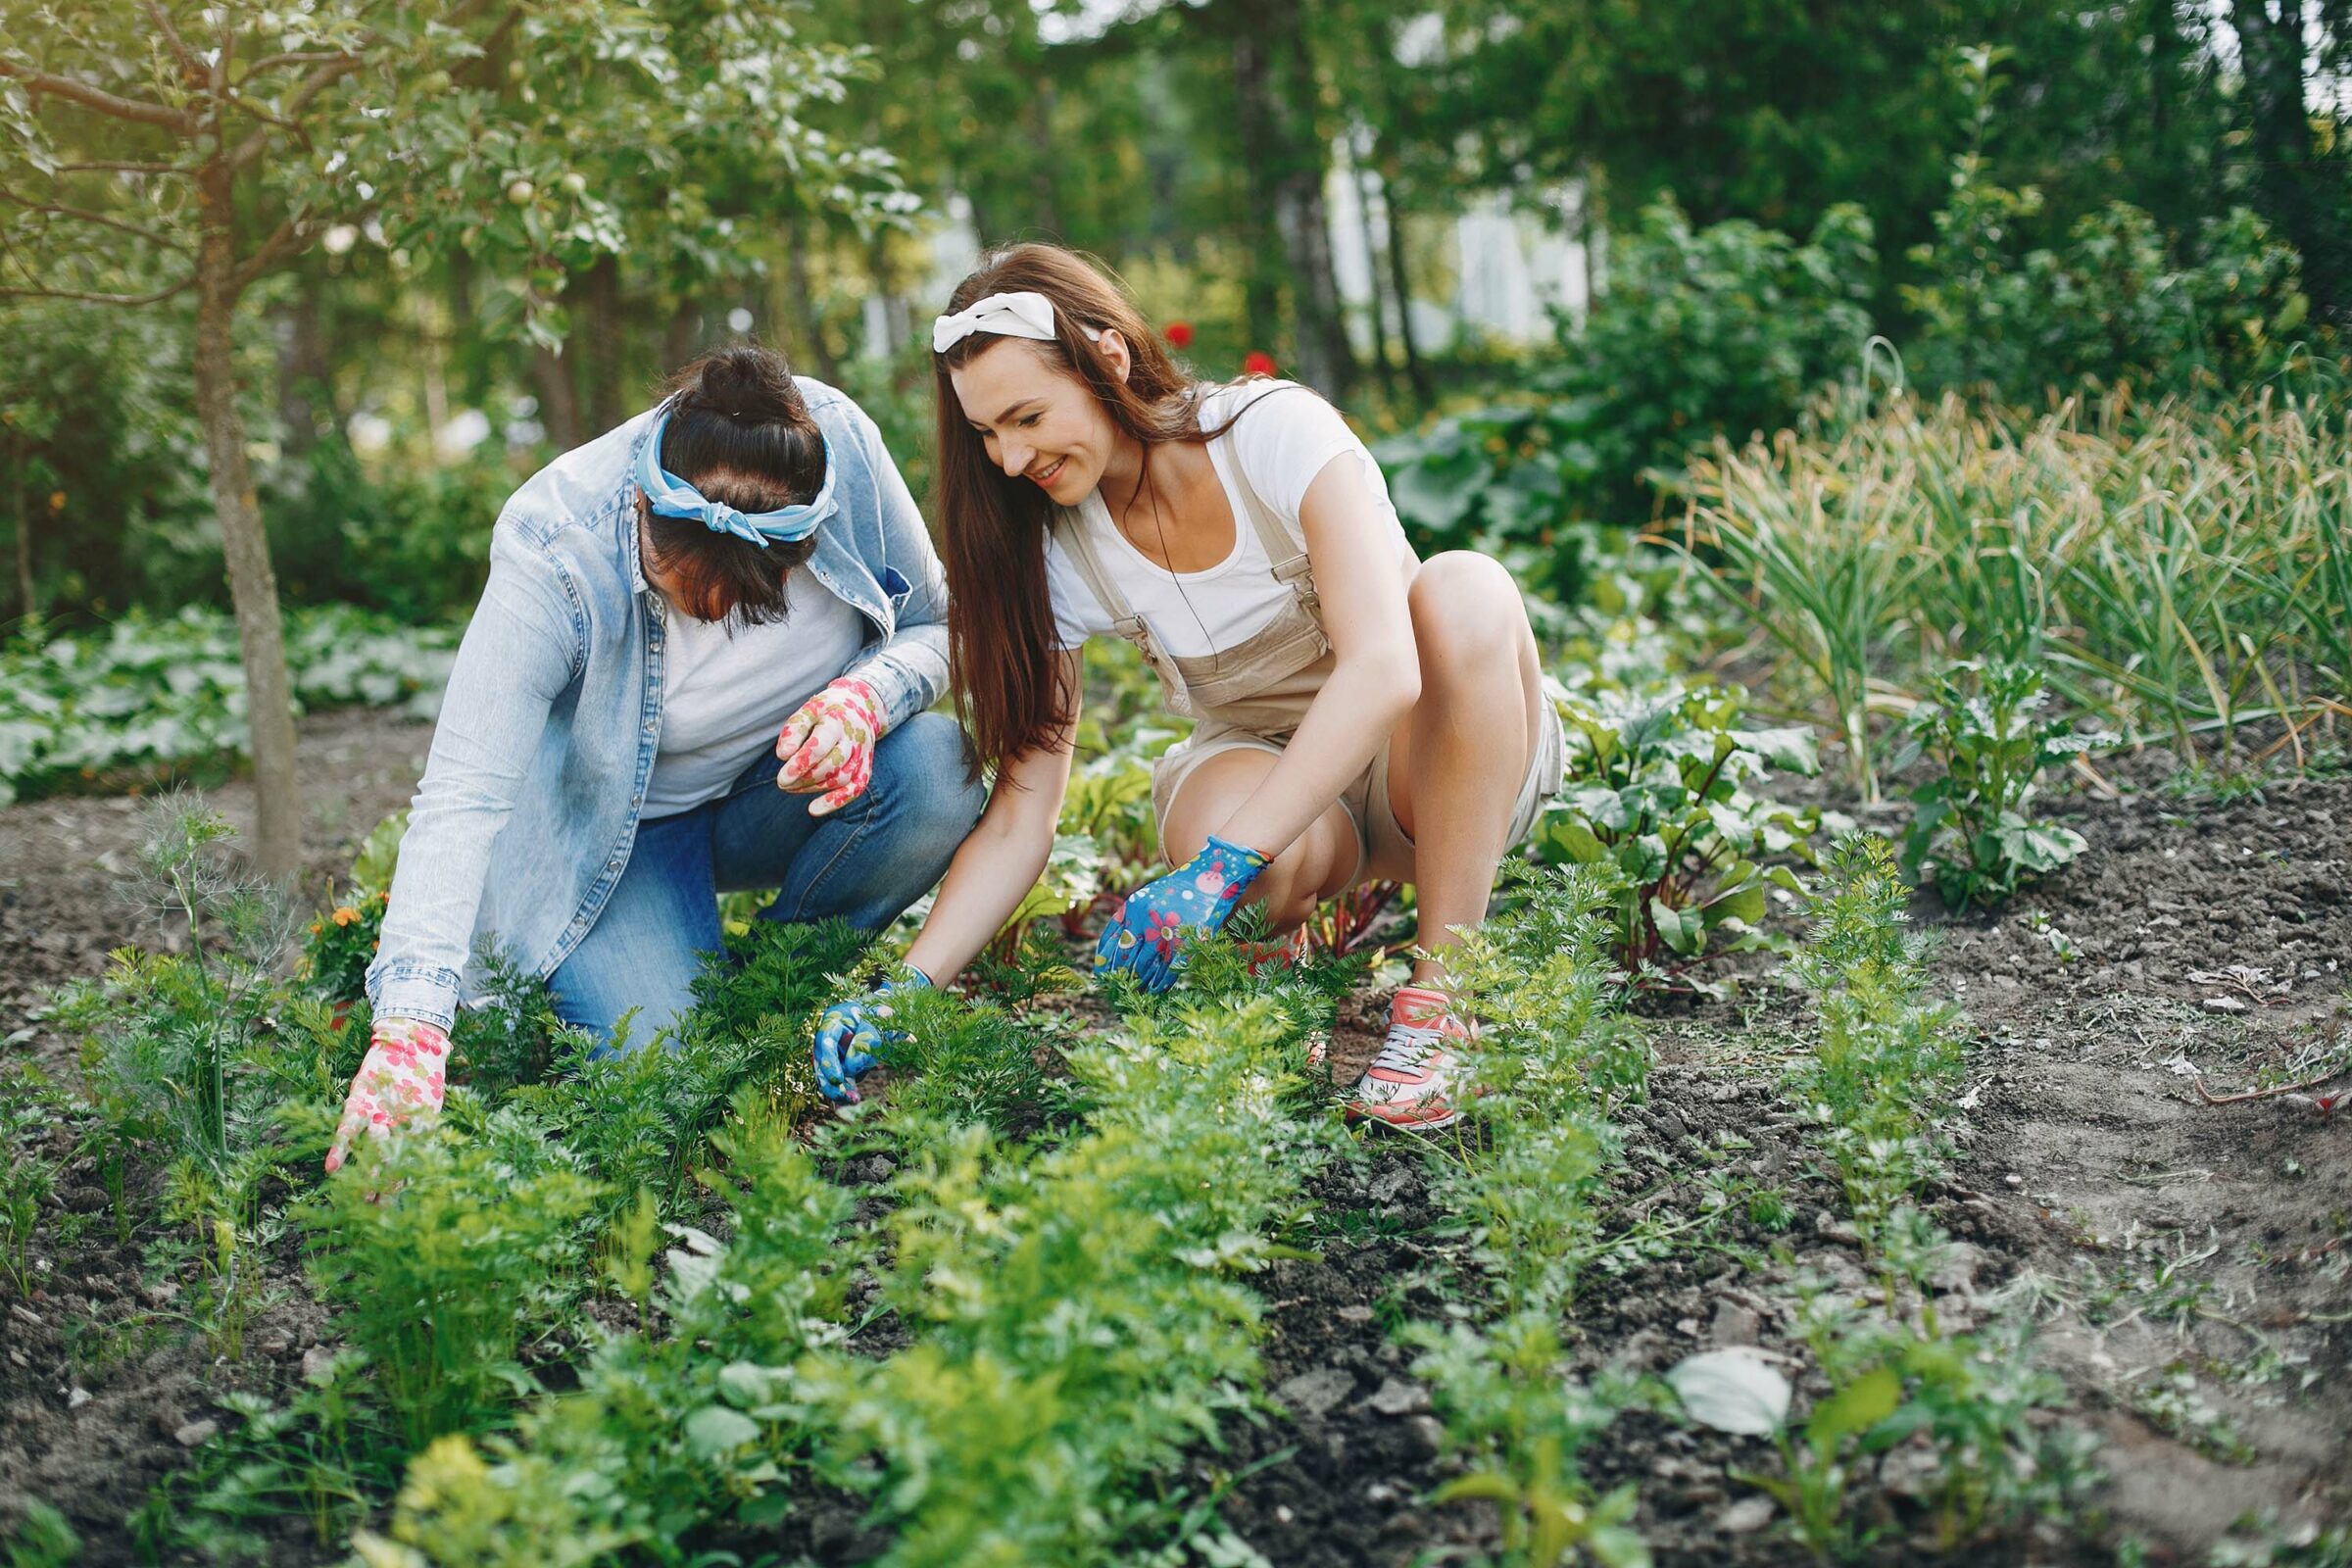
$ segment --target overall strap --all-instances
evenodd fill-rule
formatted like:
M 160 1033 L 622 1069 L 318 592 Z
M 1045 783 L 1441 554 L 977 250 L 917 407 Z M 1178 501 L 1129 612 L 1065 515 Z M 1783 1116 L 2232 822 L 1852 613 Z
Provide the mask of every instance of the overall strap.
M 1319 599 L 1301 530 L 1297 532 L 1258 497 L 1231 444 L 1220 439 L 1210 443 L 1211 454 L 1220 469 L 1231 477 L 1233 490 L 1240 496 L 1247 518 L 1270 561 L 1274 577 L 1291 588 L 1299 605 L 1320 624 Z
M 1134 645 L 1161 680 L 1170 707 L 1181 712 L 1189 710 L 1184 681 L 1172 659 L 1157 647 L 1145 620 L 1136 612 L 1100 556 L 1082 514 L 1075 508 L 1056 508 L 1054 534 L 1069 561 L 1102 609 L 1112 618 L 1114 634 Z

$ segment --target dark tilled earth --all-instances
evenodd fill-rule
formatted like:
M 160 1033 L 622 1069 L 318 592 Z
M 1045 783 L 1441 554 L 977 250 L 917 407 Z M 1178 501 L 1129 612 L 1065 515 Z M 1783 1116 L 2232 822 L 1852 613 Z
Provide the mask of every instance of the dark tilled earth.
M 2067 1420 L 2096 1434 L 2105 1481 L 2072 1528 L 1973 1544 L 1942 1560 L 1993 1563 L 2105 1562 L 2128 1540 L 2157 1563 L 2199 1563 L 2231 1527 L 2256 1519 L 2275 1537 L 2352 1519 L 2352 1400 L 2345 1384 L 2352 1307 L 2352 1107 L 2329 1118 L 2293 1097 L 2210 1106 L 2195 1089 L 2248 1089 L 2343 1026 L 2352 979 L 2352 782 L 2284 783 L 2228 805 L 2139 795 L 2068 807 L 2091 850 L 2079 864 L 1991 916 L 1951 917 L 1924 895 L 1914 918 L 1936 936 L 1936 984 L 1966 1006 L 1973 1040 L 1967 1085 L 1943 1131 L 1957 1152 L 1929 1206 L 1960 1244 L 1938 1286 L 1947 1322 L 1981 1322 L 1997 1291 L 2039 1317 L 2038 1357 L 2068 1385 Z M 1494 1515 L 1482 1505 L 1431 1505 L 1427 1494 L 1457 1471 L 1393 1330 L 1475 1292 L 1435 1224 L 1422 1150 L 1376 1141 L 1321 1177 L 1314 1254 L 1268 1270 L 1265 1412 L 1197 1458 L 1187 1482 L 1219 1494 L 1224 1523 L 1281 1568 L 1437 1562 L 1495 1544 Z M 1626 1118 L 1630 1157 L 1610 1225 L 1696 1212 L 1691 1173 L 1712 1162 L 1788 1191 L 1794 1220 L 1776 1234 L 1737 1214 L 1667 1255 L 1594 1267 L 1567 1329 L 1580 1371 L 1661 1371 L 1698 1348 L 1755 1343 L 1812 1395 L 1789 1319 L 1798 1279 L 1865 1288 L 1859 1254 L 1780 1077 L 1803 1038 L 1803 1009 L 1753 964 L 1737 999 L 1654 1008 L 1651 1099 Z M 137 1560 L 126 1520 L 158 1480 L 186 1463 L 223 1390 L 284 1391 L 333 1331 L 282 1248 L 241 1362 L 213 1362 L 172 1317 L 179 1284 L 117 1245 L 91 1170 L 70 1167 L 34 1250 L 49 1265 L 30 1300 L 0 1290 L 0 1533 L 29 1496 L 65 1511 L 94 1563 Z M 134 803 L 71 798 L 0 810 L 0 1036 L 7 1055 L 71 1082 L 70 1054 L 36 1016 L 50 987 L 100 969 L 111 947 L 169 940 L 152 914 L 113 895 L 139 839 Z M 1594 1442 L 1584 1464 L 1601 1486 L 1640 1483 L 1640 1527 L 1665 1565 L 1807 1561 L 1734 1473 L 1776 1468 L 1771 1447 L 1634 1412 Z M 345 865 L 361 835 L 411 792 L 428 732 L 379 715 L 350 712 L 305 724 L 303 777 L 320 781 L 305 845 L 320 881 Z M 847 1498 L 815 1498 L 788 1530 L 792 1548 L 828 1563 L 863 1561 L 879 1546 Z M 1376 1045 L 1369 999 L 1338 1020 L 1334 1070 L 1344 1081 Z M 281 1564 L 340 1558 L 291 1521 L 266 1554 Z M 1875 1560 L 1925 1561 L 1933 1554 L 1895 1532 Z M 250 810 L 234 782 L 212 796 L 232 822 Z M 86 1212 L 82 1240 L 59 1249 L 55 1222 Z

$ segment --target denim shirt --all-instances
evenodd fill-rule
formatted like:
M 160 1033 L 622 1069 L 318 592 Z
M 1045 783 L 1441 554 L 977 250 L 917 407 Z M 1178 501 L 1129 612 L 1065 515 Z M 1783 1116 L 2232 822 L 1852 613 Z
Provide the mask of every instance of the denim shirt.
M 484 938 L 536 976 L 550 976 L 593 926 L 629 859 L 662 732 L 666 602 L 641 573 L 635 460 L 654 416 L 651 410 L 542 468 L 508 501 L 493 531 L 487 586 L 461 645 L 400 853 L 378 953 L 367 975 L 373 1011 L 452 1027 L 457 1002 L 481 993 L 478 950 Z M 837 389 L 797 377 L 810 413 L 830 442 L 840 510 L 820 526 L 807 570 L 869 622 L 864 648 L 843 672 L 872 688 L 888 730 L 933 704 L 947 685 L 946 581 L 921 517 L 871 418 Z

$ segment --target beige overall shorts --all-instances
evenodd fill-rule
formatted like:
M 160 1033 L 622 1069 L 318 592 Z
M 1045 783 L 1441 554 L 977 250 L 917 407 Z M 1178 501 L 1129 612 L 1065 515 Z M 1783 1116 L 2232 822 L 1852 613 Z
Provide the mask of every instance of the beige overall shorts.
M 1253 529 L 1289 597 L 1271 622 L 1239 644 L 1209 656 L 1173 657 L 1160 648 L 1102 562 L 1082 514 L 1061 508 L 1054 532 L 1076 571 L 1113 622 L 1113 632 L 1136 647 L 1159 679 L 1169 710 L 1196 718 L 1194 734 L 1159 758 L 1153 769 L 1153 808 L 1164 851 L 1170 807 L 1187 777 L 1210 756 L 1247 748 L 1279 757 L 1337 662 L 1323 626 L 1305 542 L 1260 502 L 1223 443 L 1212 439 L 1206 446 L 1218 473 L 1247 515 L 1236 522 Z M 1380 750 L 1339 799 L 1355 828 L 1359 855 L 1348 884 L 1376 878 L 1413 881 L 1413 843 L 1393 814 L 1388 785 L 1390 743 L 1384 738 Z M 1535 755 L 1515 798 L 1506 846 L 1521 843 L 1563 778 L 1564 737 L 1556 709 L 1544 701 Z

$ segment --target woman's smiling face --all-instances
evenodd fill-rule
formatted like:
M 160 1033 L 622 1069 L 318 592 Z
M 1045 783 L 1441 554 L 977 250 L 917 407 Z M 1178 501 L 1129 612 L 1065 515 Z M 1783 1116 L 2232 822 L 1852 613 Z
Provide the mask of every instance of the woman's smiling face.
M 1024 339 L 1002 338 L 950 374 L 966 421 L 982 442 L 990 462 L 1010 476 L 1025 478 L 1039 485 L 1057 505 L 1073 506 L 1098 487 L 1105 473 L 1120 462 L 1122 446 L 1133 445 L 1079 378 L 1050 362 Z M 1126 351 L 1113 333 L 1105 353 L 1123 372 Z

